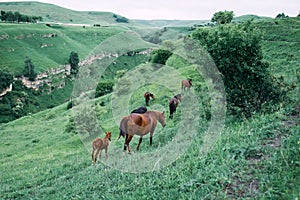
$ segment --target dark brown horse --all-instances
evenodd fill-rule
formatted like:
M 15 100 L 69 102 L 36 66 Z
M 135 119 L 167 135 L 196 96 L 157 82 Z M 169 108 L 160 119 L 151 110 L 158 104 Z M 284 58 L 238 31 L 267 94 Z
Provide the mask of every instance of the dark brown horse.
M 145 100 L 146 104 L 146 106 L 149 106 L 150 97 L 153 99 L 155 99 L 154 95 L 151 93 L 147 91 L 144 95 Z
M 181 86 L 181 90 L 184 91 L 185 89 L 189 90 L 192 85 L 192 79 L 187 79 L 189 80 L 183 80 Z
M 108 149 L 109 141 L 111 141 L 111 132 L 106 132 L 106 136 L 103 138 L 96 138 L 92 143 L 92 162 L 95 163 L 97 162 L 98 157 L 101 157 L 101 153 L 103 149 L 105 149 L 106 157 L 107 159 L 108 155 L 108 152 L 107 154 Z M 96 154 L 93 153 L 96 151 Z
M 173 119 L 173 113 L 176 112 L 176 109 L 180 101 L 181 103 L 182 99 L 182 95 L 180 94 L 178 94 L 176 95 L 170 99 L 169 104 L 170 115 L 169 118 L 172 119 Z
M 157 123 L 158 120 L 163 127 L 166 125 L 165 120 L 164 112 L 152 111 L 147 111 L 146 113 L 142 114 L 133 113 L 128 116 L 123 117 L 120 123 L 120 135 L 118 139 L 122 136 L 123 137 L 125 137 L 124 150 L 124 155 L 126 152 L 127 146 L 129 154 L 131 151 L 129 145 L 130 142 L 133 136 L 136 135 L 140 136 L 139 142 L 136 149 L 138 152 L 141 143 L 142 141 L 142 137 L 150 132 L 150 145 L 152 145 L 152 137 L 156 127 Z
M 131 111 L 133 112 L 130 113 L 135 113 L 142 114 L 146 112 L 147 112 L 147 108 L 144 106 L 142 106 L 138 108 Z

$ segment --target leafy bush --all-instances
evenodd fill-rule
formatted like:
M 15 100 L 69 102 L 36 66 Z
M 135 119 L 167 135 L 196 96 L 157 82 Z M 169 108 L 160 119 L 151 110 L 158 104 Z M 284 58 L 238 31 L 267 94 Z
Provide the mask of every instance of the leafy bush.
M 261 48 L 261 38 L 262 34 L 255 28 L 252 25 L 250 21 L 243 24 L 228 26 L 226 25 L 220 26 L 215 29 L 199 29 L 192 34 L 192 37 L 198 40 L 203 47 L 210 53 L 219 70 L 223 75 L 223 79 L 227 96 L 228 108 L 235 114 L 242 113 L 247 117 L 251 116 L 252 113 L 256 111 L 260 111 L 263 105 L 266 104 L 272 105 L 279 102 L 284 98 L 286 90 L 283 80 L 278 80 L 269 73 L 268 68 L 269 64 L 263 61 L 263 58 Z
M 9 72 L 5 70 L 0 70 L 0 93 L 4 90 L 8 88 L 13 81 L 13 75 Z
M 111 93 L 113 91 L 113 87 L 114 83 L 111 81 L 100 81 L 97 86 L 96 89 L 95 96 L 96 98 L 104 95 L 107 94 Z
M 153 63 L 165 65 L 167 60 L 168 60 L 168 59 L 172 54 L 173 53 L 167 50 L 161 49 L 157 49 L 159 50 L 155 50 L 151 52 L 150 62 Z
M 34 71 L 34 67 L 35 67 L 30 58 L 26 57 L 26 60 L 24 61 L 25 65 L 24 72 L 23 72 L 25 77 L 28 77 L 30 81 L 34 81 L 37 76 L 36 72 Z
M 230 23 L 232 21 L 233 17 L 234 16 L 233 11 L 220 11 L 216 13 L 215 12 L 211 20 L 213 22 L 217 22 L 219 24 L 223 24 Z

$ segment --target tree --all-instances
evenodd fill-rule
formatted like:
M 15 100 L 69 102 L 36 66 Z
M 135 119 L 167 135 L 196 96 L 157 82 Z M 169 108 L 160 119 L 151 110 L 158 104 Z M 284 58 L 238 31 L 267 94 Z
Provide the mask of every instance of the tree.
M 192 34 L 192 37 L 198 40 L 203 47 L 209 52 L 222 75 L 227 95 L 228 109 L 236 114 L 241 113 L 248 117 L 255 111 L 260 111 L 263 105 L 268 104 L 273 106 L 281 100 L 284 96 L 284 86 L 269 73 L 268 68 L 269 64 L 263 61 L 263 58 L 261 46 L 261 33 L 251 25 L 251 21 L 246 23 L 232 26 L 219 26 L 214 29 L 199 29 Z
M 109 81 L 100 81 L 97 86 L 96 89 L 95 96 L 96 98 L 112 92 L 113 90 L 113 84 L 114 86 L 113 82 Z
M 26 57 L 25 62 L 24 60 L 25 66 L 23 73 L 25 77 L 28 77 L 30 81 L 34 81 L 37 75 L 34 70 L 34 65 L 31 60 L 30 58 Z
M 215 12 L 211 20 L 213 22 L 217 22 L 219 24 L 223 24 L 230 23 L 232 20 L 234 15 L 233 11 L 220 11 L 216 13 Z
M 76 74 L 78 73 L 79 67 L 79 58 L 77 53 L 73 51 L 70 53 L 69 62 L 69 63 L 71 67 L 71 74 L 77 75 Z
M 13 81 L 13 75 L 9 72 L 5 70 L 0 70 L 0 93 L 4 90 L 8 88 Z
M 167 60 L 168 60 L 168 59 L 172 54 L 173 53 L 167 50 L 161 49 L 157 49 L 159 50 L 153 50 L 155 51 L 151 52 L 150 62 L 153 63 L 165 65 Z
M 281 19 L 285 18 L 288 18 L 288 16 L 283 13 L 279 13 L 276 17 L 277 18 L 283 18 Z

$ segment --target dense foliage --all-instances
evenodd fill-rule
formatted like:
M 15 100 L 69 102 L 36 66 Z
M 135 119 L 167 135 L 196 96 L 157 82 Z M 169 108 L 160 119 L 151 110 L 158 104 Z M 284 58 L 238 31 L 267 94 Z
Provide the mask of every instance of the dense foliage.
M 69 63 L 71 67 L 71 74 L 77 74 L 79 69 L 79 58 L 78 53 L 77 53 L 73 51 L 70 54 L 69 59 Z
M 13 81 L 13 76 L 9 71 L 5 70 L 0 70 L 0 93 L 4 90 L 8 88 Z
M 40 16 L 30 16 L 24 15 L 18 12 L 14 12 L 10 11 L 6 12 L 1 10 L 1 15 L 0 17 L 1 21 L 8 22 L 17 22 L 17 23 L 21 22 L 25 22 L 36 23 L 38 21 L 42 21 L 42 17 Z
M 162 49 L 158 49 L 156 50 L 155 50 L 151 52 L 150 61 L 152 63 L 160 64 L 165 65 L 167 60 L 168 60 L 168 59 L 172 54 L 173 53 L 167 50 Z
M 34 67 L 35 67 L 30 58 L 27 57 L 25 61 L 24 60 L 25 65 L 23 75 L 24 73 L 24 76 L 29 78 L 30 81 L 34 81 L 37 75 L 35 71 L 34 72 Z
M 113 91 L 113 87 L 114 83 L 111 81 L 100 81 L 97 86 L 96 89 L 95 96 L 96 98 L 104 95 L 107 94 L 111 93 Z
M 234 113 L 242 113 L 249 118 L 254 111 L 260 111 L 263 105 L 266 104 L 272 105 L 280 101 L 284 96 L 284 89 L 279 81 L 269 73 L 268 68 L 269 64 L 263 61 L 263 57 L 261 47 L 261 33 L 255 27 L 251 25 L 251 21 L 240 25 L 229 25 L 219 26 L 214 29 L 199 29 L 192 34 L 192 37 L 198 40 L 203 47 L 209 52 L 223 76 L 223 78 L 227 95 L 228 107 Z
M 215 13 L 212 18 L 211 21 L 213 22 L 217 22 L 219 24 L 223 24 L 230 23 L 232 20 L 234 15 L 233 11 L 220 11 L 216 13 Z
M 125 17 L 119 16 L 115 14 L 114 13 L 113 18 L 115 18 L 115 21 L 119 23 L 127 23 L 130 21 Z

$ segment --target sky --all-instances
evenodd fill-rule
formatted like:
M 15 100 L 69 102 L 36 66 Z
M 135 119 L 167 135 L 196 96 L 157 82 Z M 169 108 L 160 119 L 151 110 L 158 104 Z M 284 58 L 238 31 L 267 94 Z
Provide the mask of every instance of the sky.
M 207 1 L 199 0 L 79 0 L 37 0 L 40 2 L 49 3 L 74 10 L 81 11 L 107 11 L 124 16 L 130 19 L 167 19 L 194 20 L 211 19 L 214 13 L 220 11 L 233 11 L 235 16 L 239 16 L 247 14 L 252 14 L 261 16 L 276 17 L 277 14 L 282 13 L 289 16 L 297 16 L 300 11 L 300 0 L 205 0 Z M 0 2 L 10 2 L 7 0 L 0 0 Z M 30 1 L 28 0 L 15 0 L 18 1 Z

